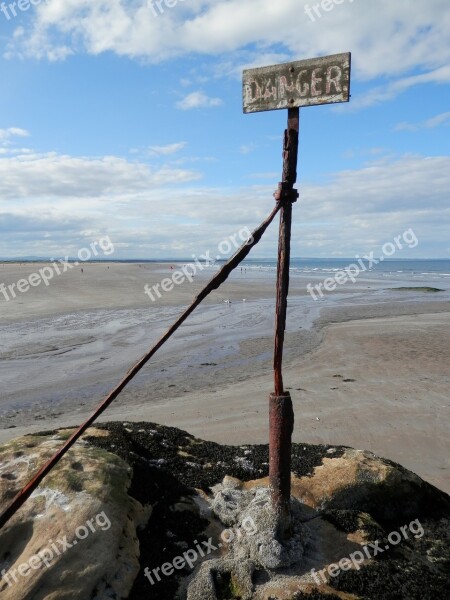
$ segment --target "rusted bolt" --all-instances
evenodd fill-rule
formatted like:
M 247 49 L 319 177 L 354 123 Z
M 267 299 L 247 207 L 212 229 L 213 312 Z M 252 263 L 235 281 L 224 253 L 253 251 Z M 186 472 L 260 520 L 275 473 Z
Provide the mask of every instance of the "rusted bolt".
M 295 101 L 292 97 L 289 101 L 290 104 L 293 104 Z

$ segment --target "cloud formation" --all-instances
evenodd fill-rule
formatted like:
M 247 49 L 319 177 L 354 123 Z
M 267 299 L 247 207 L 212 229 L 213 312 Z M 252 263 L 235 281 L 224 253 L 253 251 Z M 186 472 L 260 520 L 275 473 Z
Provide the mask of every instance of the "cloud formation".
M 29 132 L 24 129 L 19 128 L 15 127 L 11 127 L 6 129 L 0 129 L 0 144 L 5 145 L 12 139 L 10 138 L 19 137 L 27 137 L 30 135 Z
M 158 169 L 143 163 L 134 163 L 116 157 L 78 158 L 51 153 L 0 158 L 0 209 L 0 256 L 30 255 L 34 253 L 51 255 L 71 252 L 100 235 L 109 234 L 118 246 L 118 258 L 139 257 L 143 258 L 184 257 L 204 251 L 242 226 L 255 227 L 273 207 L 273 185 L 248 185 L 240 189 L 199 186 L 196 182 L 199 173 L 163 166 Z M 293 256 L 349 256 L 374 249 L 411 226 L 421 241 L 413 256 L 448 256 L 447 226 L 450 216 L 448 193 L 450 186 L 450 157 L 442 156 L 430 157 L 406 155 L 395 159 L 381 156 L 361 168 L 337 172 L 323 185 L 300 182 L 301 214 L 296 205 L 294 211 Z M 273 226 L 253 256 L 276 256 L 277 227 Z
M 440 126 L 445 125 L 447 126 L 450 125 L 450 112 L 444 112 L 426 120 L 421 122 L 416 123 L 402 122 L 397 124 L 394 129 L 396 131 L 409 131 L 414 132 L 426 129 L 433 129 Z
M 150 146 L 149 149 L 150 154 L 154 155 L 165 156 L 174 154 L 186 147 L 187 143 L 185 142 L 180 142 L 161 146 Z
M 220 106 L 223 103 L 221 99 L 207 96 L 206 94 L 200 91 L 196 91 L 190 93 L 186 96 L 180 101 L 176 103 L 177 108 L 184 110 L 190 110 L 200 108 L 208 108 Z
M 37 6 L 26 23 L 21 21 L 9 43 L 7 54 L 61 60 L 76 52 L 84 52 L 94 55 L 109 52 L 154 63 L 188 54 L 215 55 L 234 54 L 233 64 L 264 64 L 268 55 L 279 55 L 281 47 L 284 56 L 298 58 L 352 50 L 354 59 L 355 76 L 363 81 L 385 76 L 397 80 L 403 75 L 409 75 L 390 87 L 387 92 L 391 97 L 413 85 L 433 81 L 449 81 L 450 75 L 446 67 L 450 61 L 450 8 L 447 0 L 430 0 L 414 3 L 410 0 L 377 0 L 342 3 L 313 24 L 304 11 L 304 6 L 296 0 L 245 0 L 191 0 L 179 3 L 156 18 L 146 0 L 54 0 Z
M 158 186 L 184 183 L 198 179 L 202 176 L 197 172 L 165 166 L 156 168 L 141 162 L 130 162 L 123 158 L 108 156 L 98 158 L 86 157 L 74 157 L 52 153 L 18 155 L 0 159 L 0 203 L 10 200 L 25 199 L 30 197 L 65 198 L 79 198 L 104 197 L 110 195 L 125 193 L 129 190 L 140 191 L 148 190 Z

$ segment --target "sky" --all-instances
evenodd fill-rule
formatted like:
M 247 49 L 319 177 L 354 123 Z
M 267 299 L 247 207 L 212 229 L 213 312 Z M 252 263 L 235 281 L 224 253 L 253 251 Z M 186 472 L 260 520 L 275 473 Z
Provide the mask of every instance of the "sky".
M 411 228 L 420 242 L 415 248 L 406 248 L 395 258 L 450 258 L 450 3 L 446 0 L 324 0 L 307 4 L 300 0 L 38 0 L 0 3 L 0 258 L 72 255 L 107 235 L 114 244 L 114 259 L 186 258 L 217 248 L 219 243 L 246 227 L 253 229 L 271 212 L 282 167 L 282 139 L 287 117 L 285 109 L 244 115 L 242 107 L 242 69 L 347 52 L 352 52 L 351 102 L 300 109 L 299 200 L 294 207 L 291 255 L 299 257 L 350 257 L 375 250 Z M 276 257 L 277 227 L 274 223 L 251 257 Z

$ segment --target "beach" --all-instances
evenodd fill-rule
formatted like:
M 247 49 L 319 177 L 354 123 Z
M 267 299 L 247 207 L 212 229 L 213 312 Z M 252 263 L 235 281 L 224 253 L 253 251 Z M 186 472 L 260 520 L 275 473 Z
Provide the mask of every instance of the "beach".
M 294 442 L 344 445 L 367 450 L 402 464 L 441 489 L 450 493 L 449 389 L 450 385 L 450 284 L 426 277 L 413 281 L 407 276 L 392 281 L 377 274 L 363 274 L 316 301 L 306 292 L 307 281 L 318 281 L 318 273 L 291 276 L 283 380 L 293 399 L 295 414 Z M 176 263 L 95 263 L 79 266 L 8 300 L 0 296 L 0 384 L 0 442 L 28 433 L 81 423 L 109 390 L 115 386 L 134 362 L 152 346 L 216 271 L 216 267 L 206 268 L 153 301 L 144 292 L 144 285 L 154 286 L 180 267 Z M 275 273 L 273 269 L 237 269 L 225 284 L 207 299 L 104 414 L 100 421 L 151 421 L 184 429 L 203 439 L 234 445 L 268 443 L 268 397 L 273 388 L 271 365 L 273 345 Z M 0 281 L 9 285 L 43 268 L 43 263 L 4 263 L 0 265 Z M 400 288 L 433 285 L 445 291 L 437 293 Z

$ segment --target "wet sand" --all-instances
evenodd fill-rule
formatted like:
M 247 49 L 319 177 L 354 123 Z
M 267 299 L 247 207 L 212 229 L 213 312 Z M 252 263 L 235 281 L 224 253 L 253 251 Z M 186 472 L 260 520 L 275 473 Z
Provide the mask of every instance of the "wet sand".
M 341 444 L 369 450 L 403 464 L 431 483 L 450 493 L 449 393 L 450 385 L 450 307 L 448 291 L 439 296 L 413 292 L 394 293 L 387 282 L 361 278 L 352 288 L 344 288 L 316 303 L 305 293 L 305 279 L 292 278 L 285 358 L 285 386 L 291 389 L 296 415 L 295 442 Z M 42 285 L 9 301 L 0 298 L 0 377 L 2 388 L 0 404 L 0 442 L 25 433 L 79 423 L 169 325 L 215 271 L 199 273 L 192 283 L 186 282 L 153 303 L 143 292 L 144 282 L 153 285 L 171 274 L 169 265 L 88 264 L 57 277 L 46 287 Z M 101 420 L 146 420 L 179 427 L 203 438 L 229 444 L 268 442 L 267 399 L 272 389 L 271 360 L 274 302 L 274 273 L 239 271 L 202 306 L 109 409 Z M 0 281 L 9 284 L 41 267 L 29 265 L 0 265 Z

